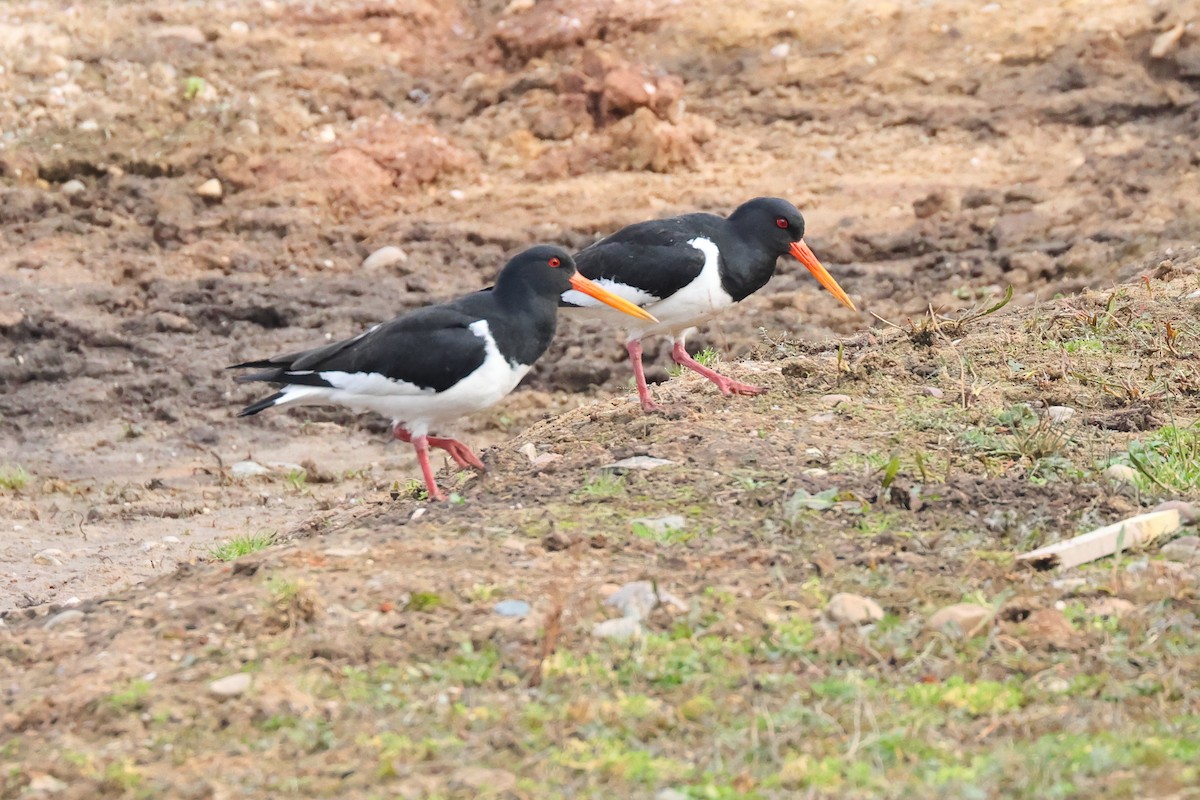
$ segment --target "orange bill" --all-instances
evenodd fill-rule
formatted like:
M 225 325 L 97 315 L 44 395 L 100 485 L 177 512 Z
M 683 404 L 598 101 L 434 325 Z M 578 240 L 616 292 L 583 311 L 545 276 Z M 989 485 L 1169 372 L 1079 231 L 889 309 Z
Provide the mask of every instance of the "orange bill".
M 576 272 L 570 279 L 571 286 L 575 289 L 619 311 L 650 322 L 657 323 L 657 318 L 633 303 L 610 292 Z
M 824 288 L 830 292 L 844 305 L 853 310 L 857 310 L 852 301 L 829 272 L 822 265 L 808 246 L 802 240 L 794 243 L 790 246 L 790 253 L 805 266 Z

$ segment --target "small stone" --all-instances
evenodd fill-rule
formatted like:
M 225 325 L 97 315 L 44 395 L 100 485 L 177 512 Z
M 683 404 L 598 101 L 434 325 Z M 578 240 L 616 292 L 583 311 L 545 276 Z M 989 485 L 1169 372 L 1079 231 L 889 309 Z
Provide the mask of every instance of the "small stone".
M 939 399 L 944 397 L 944 392 L 939 388 L 930 386 L 922 387 L 922 393 L 933 398 Z
M 1108 597 L 1100 599 L 1089 607 L 1089 611 L 1093 616 L 1113 617 L 1120 618 L 1133 611 L 1135 607 L 1133 603 L 1125 599 L 1114 597 Z
M 831 394 L 820 397 L 822 403 L 830 407 L 835 407 L 839 405 L 851 402 L 852 398 L 848 395 L 844 394 Z
M 50 566 L 61 566 L 64 554 L 62 550 L 55 548 L 47 548 L 37 553 L 32 557 L 35 564 Z
M 1200 521 L 1200 505 L 1178 500 L 1173 500 L 1160 503 L 1151 510 L 1154 512 L 1161 511 L 1174 510 L 1178 512 L 1181 520 L 1184 525 L 1193 525 Z
M 884 612 L 877 602 L 869 598 L 850 593 L 838 593 L 831 598 L 826 609 L 827 616 L 834 622 L 844 624 L 862 624 L 883 619 Z
M 1064 406 L 1049 406 L 1046 410 L 1047 417 L 1053 424 L 1060 425 L 1064 425 L 1076 415 L 1076 409 Z
M 241 461 L 235 463 L 230 466 L 230 474 L 235 478 L 242 479 L 270 474 L 271 470 L 267 467 L 252 461 Z
M 236 36 L 244 36 L 248 34 L 250 30 L 250 26 L 244 21 L 240 20 L 236 20 L 231 22 L 229 27 L 230 33 Z
M 674 465 L 673 461 L 646 456 L 635 456 L 602 466 L 603 471 L 619 472 L 633 469 L 650 470 L 665 466 Z
M 177 38 L 194 45 L 203 45 L 207 43 L 207 39 L 204 33 L 198 27 L 186 25 L 175 25 L 173 26 L 164 26 L 156 30 L 151 34 L 155 38 Z
M 57 614 L 51 617 L 43 624 L 43 628 L 48 629 L 76 622 L 85 618 L 85 612 L 77 609 L 68 609 Z
M 202 183 L 195 189 L 195 193 L 199 196 L 208 199 L 220 199 L 223 195 L 223 187 L 220 181 L 216 178 L 212 178 Z
M 322 551 L 324 555 L 335 558 L 358 558 L 363 556 L 370 552 L 369 548 L 365 546 L 359 547 L 330 547 Z
M 71 179 L 62 184 L 61 191 L 64 195 L 73 196 L 86 191 L 86 186 L 82 181 L 75 179 Z
M 169 535 L 161 538 L 162 543 L 167 544 L 178 544 L 182 542 L 179 537 L 173 535 Z
M 1081 643 L 1070 622 L 1060 610 L 1052 608 L 1042 608 L 1033 610 L 1020 626 L 1020 639 L 1028 645 L 1041 646 L 1051 649 L 1072 650 Z
M 237 128 L 242 132 L 248 135 L 255 136 L 259 135 L 260 131 L 260 126 L 254 119 L 243 119 L 238 121 Z
M 1105 477 L 1113 483 L 1124 484 L 1133 484 L 1137 475 L 1136 470 L 1129 466 L 1121 464 L 1113 464 L 1106 468 L 1104 472 Z
M 557 529 L 549 532 L 543 539 L 542 543 L 544 548 L 550 552 L 557 552 L 565 550 L 571 547 L 574 542 L 571 536 Z
M 1187 535 L 1174 540 L 1162 546 L 1159 553 L 1165 558 L 1177 561 L 1190 562 L 1200 560 L 1200 537 L 1193 535 Z
M 826 412 L 814 415 L 809 418 L 812 423 L 822 425 L 833 423 L 837 420 L 837 416 L 835 414 Z
M 1185 23 L 1179 22 L 1170 29 L 1159 34 L 1152 43 L 1150 50 L 1150 57 L 1160 59 L 1165 57 L 1175 50 L 1182 38 L 1186 29 Z
M 377 249 L 369 255 L 362 263 L 362 268 L 369 271 L 387 268 L 399 264 L 405 264 L 408 260 L 408 254 L 400 247 L 389 245 Z
M 642 526 L 652 533 L 657 534 L 663 534 L 671 531 L 684 529 L 686 522 L 684 517 L 680 515 L 669 515 L 661 517 L 653 518 L 646 517 L 631 519 L 631 526 Z
M 656 592 L 654 585 L 649 581 L 634 581 L 626 584 L 605 599 L 604 604 L 618 609 L 625 617 L 640 620 L 646 618 L 658 604 L 669 605 L 681 612 L 688 611 L 688 604 L 680 598 L 661 589 Z
M 239 672 L 211 682 L 208 687 L 210 693 L 221 698 L 235 697 L 242 694 L 250 688 L 252 681 L 252 677 L 249 673 Z
M 769 50 L 769 54 L 774 58 L 779 59 L 784 59 L 790 54 L 790 45 L 787 43 L 781 43 L 774 46 Z
M 37 773 L 32 775 L 26 790 L 28 794 L 57 794 L 69 789 L 68 784 L 51 775 L 42 773 Z
M 640 619 L 629 617 L 618 618 L 606 620 L 595 625 L 592 632 L 594 637 L 618 640 L 639 639 L 644 635 Z
M 476 765 L 458 767 L 450 775 L 447 787 L 456 792 L 467 790 L 473 792 L 477 796 L 498 796 L 510 791 L 517 785 L 517 777 L 512 773 L 501 769 L 487 768 Z
M 193 333 L 197 329 L 190 319 L 181 315 L 164 311 L 159 311 L 148 316 L 147 320 L 153 324 L 155 330 L 159 332 L 184 333 Z
M 530 613 L 531 607 L 528 602 L 521 600 L 505 600 L 495 604 L 494 611 L 501 616 L 510 617 L 525 617 Z
M 969 603 L 960 603 L 943 608 L 936 612 L 929 618 L 927 625 L 929 629 L 964 638 L 972 634 L 991 614 L 991 610 L 981 605 Z

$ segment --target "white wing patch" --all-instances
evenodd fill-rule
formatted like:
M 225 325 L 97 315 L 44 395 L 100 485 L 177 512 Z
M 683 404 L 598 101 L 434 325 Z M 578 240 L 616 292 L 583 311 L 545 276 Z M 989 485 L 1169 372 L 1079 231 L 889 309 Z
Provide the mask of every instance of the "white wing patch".
M 608 278 L 601 278 L 593 281 L 606 290 L 638 306 L 643 306 L 657 302 L 661 299 L 643 290 L 616 281 Z M 587 308 L 594 307 L 608 308 L 599 301 L 575 289 L 570 289 L 562 295 L 562 300 L 575 306 Z

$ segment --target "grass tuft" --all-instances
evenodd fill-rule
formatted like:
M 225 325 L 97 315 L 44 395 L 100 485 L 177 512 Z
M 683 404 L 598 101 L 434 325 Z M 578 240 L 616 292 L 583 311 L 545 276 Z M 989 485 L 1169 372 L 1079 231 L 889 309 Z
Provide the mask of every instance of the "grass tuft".
M 277 534 L 273 531 L 261 531 L 256 533 L 239 535 L 212 548 L 209 554 L 212 559 L 222 561 L 230 561 L 262 550 L 272 545 L 275 541 Z
M 0 489 L 15 491 L 19 491 L 27 485 L 30 477 L 28 473 L 19 465 L 5 465 L 0 467 Z

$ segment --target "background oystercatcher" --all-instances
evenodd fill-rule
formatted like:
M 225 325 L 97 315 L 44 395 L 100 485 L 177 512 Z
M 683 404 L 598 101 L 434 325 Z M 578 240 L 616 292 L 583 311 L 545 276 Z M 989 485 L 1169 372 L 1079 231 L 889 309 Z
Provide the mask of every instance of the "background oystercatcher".
M 657 321 L 650 313 L 610 293 L 580 275 L 570 254 L 561 248 L 542 245 L 521 252 L 503 267 L 492 290 L 473 293 L 443 304 L 421 308 L 374 327 L 356 337 L 304 352 L 236 364 L 231 368 L 260 368 L 264 371 L 238 377 L 239 382 L 263 381 L 283 386 L 278 392 L 244 408 L 238 416 L 252 415 L 272 407 L 306 404 L 342 405 L 358 411 L 373 411 L 393 419 L 395 438 L 414 444 L 430 498 L 446 499 L 435 483 L 427 452 L 430 446 L 444 449 L 459 466 L 485 469 L 479 458 L 463 442 L 428 434 L 457 418 L 491 406 L 513 390 L 550 343 L 555 333 L 559 296 L 569 289 L 650 323 Z
M 757 395 L 765 389 L 727 378 L 696 362 L 685 350 L 685 337 L 696 326 L 760 289 L 773 276 L 778 258 L 789 253 L 801 262 L 827 290 L 853 311 L 854 304 L 803 241 L 805 222 L 798 208 L 781 198 L 755 198 L 739 206 L 727 219 L 703 212 L 632 224 L 580 251 L 575 257 L 579 271 L 608 290 L 653 313 L 661 322 L 629 325 L 626 345 L 635 375 L 642 408 L 648 412 L 659 407 L 650 396 L 643 371 L 641 339 L 647 335 L 664 334 L 673 337 L 672 357 L 678 364 L 699 373 L 715 383 L 723 394 Z M 580 291 L 566 291 L 561 300 L 566 307 L 597 308 L 596 304 Z

